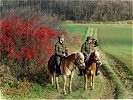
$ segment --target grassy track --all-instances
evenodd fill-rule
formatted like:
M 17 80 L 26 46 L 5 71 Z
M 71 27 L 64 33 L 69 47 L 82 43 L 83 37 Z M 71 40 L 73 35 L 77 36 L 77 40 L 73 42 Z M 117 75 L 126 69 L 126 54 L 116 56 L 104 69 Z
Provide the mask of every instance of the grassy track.
M 132 48 L 133 50 L 132 43 L 133 43 L 132 38 L 132 26 L 130 25 L 94 25 L 82 25 L 89 28 L 86 35 L 89 35 L 95 38 L 98 37 L 98 39 L 100 43 L 100 48 L 108 55 L 103 55 L 107 57 L 103 57 L 105 62 L 108 62 L 109 64 L 109 66 L 105 66 L 107 67 L 104 69 L 108 69 L 108 72 L 106 73 L 112 73 L 112 75 L 110 76 L 116 86 L 116 98 L 125 98 L 129 97 L 132 98 L 133 96 L 131 93 L 132 91 L 133 93 L 133 85 L 132 83 L 133 79 L 132 74 L 133 70 L 132 60 L 133 53 Z M 111 70 L 112 72 L 109 71 Z M 96 34 L 97 33 L 99 34 Z
M 100 43 L 100 48 L 104 51 L 110 54 L 119 59 L 119 60 L 127 65 L 129 70 L 131 70 L 133 73 L 133 48 L 132 43 L 133 45 L 133 39 L 132 41 L 133 36 L 132 25 L 123 25 L 109 24 L 103 25 L 105 24 L 92 24 L 88 25 L 86 24 L 82 24 L 78 25 L 80 24 L 74 25 L 76 24 L 71 24 L 70 26 L 70 24 L 67 26 L 69 30 L 69 27 L 76 28 L 72 30 L 76 30 L 78 28 L 79 31 L 79 27 L 83 26 L 82 27 L 82 28 L 84 27 L 88 27 L 88 29 L 87 33 L 88 33 L 94 37 L 98 37 L 98 39 Z M 97 32 L 98 34 L 98 36 L 93 36 L 92 33 L 94 33 Z M 80 31 L 78 32 L 81 34 L 82 34 Z M 85 36 L 83 33 L 83 38 Z M 74 31 L 73 32 L 74 34 Z
M 95 79 L 95 89 L 91 91 L 90 88 L 90 83 L 88 86 L 88 90 L 84 91 L 84 79 L 83 77 L 79 77 L 78 75 L 78 71 L 76 71 L 73 79 L 72 89 L 73 91 L 71 94 L 67 93 L 69 94 L 65 95 L 61 92 L 63 92 L 62 87 L 63 89 L 63 83 L 61 75 L 59 78 L 60 89 L 58 92 L 55 88 L 55 86 L 49 85 L 49 88 L 46 90 L 49 92 L 43 92 L 45 93 L 42 97 L 42 94 L 40 97 L 48 99 L 98 99 L 100 98 L 105 99 L 110 98 L 108 99 L 114 98 L 115 95 L 111 92 L 114 90 L 114 86 L 111 81 L 110 81 L 105 77 L 101 75 L 102 76 L 97 76 Z M 52 86 L 53 90 L 52 88 L 53 91 L 50 90 Z M 67 90 L 68 88 L 68 83 L 67 85 Z M 107 87 L 109 88 L 104 88 Z M 107 93 L 105 92 L 108 91 Z
M 133 53 L 132 48 L 133 50 L 132 45 L 133 42 L 132 37 L 132 28 L 128 26 L 129 27 L 125 26 L 126 27 L 122 26 L 122 27 L 120 26 L 116 27 L 118 26 L 108 25 L 101 25 L 103 26 L 99 25 L 101 26 L 97 26 L 98 30 L 98 38 L 100 41 L 101 46 L 100 46 L 102 50 L 103 50 L 108 53 L 114 56 L 126 64 L 130 70 L 133 70 L 132 67 L 133 66 L 132 59 Z

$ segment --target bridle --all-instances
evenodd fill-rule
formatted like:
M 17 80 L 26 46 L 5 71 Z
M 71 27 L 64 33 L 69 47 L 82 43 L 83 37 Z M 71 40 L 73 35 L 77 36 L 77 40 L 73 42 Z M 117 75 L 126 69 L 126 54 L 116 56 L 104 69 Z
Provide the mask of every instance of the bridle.
M 78 58 L 75 52 L 75 58 L 74 62 L 73 62 L 75 66 L 79 67 L 84 64 L 84 62 L 82 63 L 77 63 Z M 76 70 L 76 67 L 75 68 Z
M 96 52 L 93 52 L 95 56 L 94 56 L 93 60 L 94 58 L 94 62 L 98 64 L 101 60 L 99 59 L 100 58 L 96 59 L 97 57 L 95 53 Z

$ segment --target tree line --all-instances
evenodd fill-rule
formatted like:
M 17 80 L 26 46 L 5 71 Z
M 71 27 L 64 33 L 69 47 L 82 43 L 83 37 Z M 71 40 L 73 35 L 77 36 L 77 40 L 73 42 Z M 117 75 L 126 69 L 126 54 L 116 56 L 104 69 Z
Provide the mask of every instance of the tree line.
M 41 10 L 42 12 L 46 12 L 52 14 L 54 17 L 54 15 L 58 15 L 59 16 L 61 20 L 66 20 L 81 21 L 115 21 L 128 20 L 132 20 L 133 18 L 133 1 L 131 0 L 94 0 L 10 0 L 2 0 L 1 3 L 2 1 L 0 8 L 1 11 L 5 11 L 2 9 L 9 9 L 9 10 L 17 7 L 20 8 L 25 8 L 30 6 L 32 8 L 30 9 L 35 8 Z

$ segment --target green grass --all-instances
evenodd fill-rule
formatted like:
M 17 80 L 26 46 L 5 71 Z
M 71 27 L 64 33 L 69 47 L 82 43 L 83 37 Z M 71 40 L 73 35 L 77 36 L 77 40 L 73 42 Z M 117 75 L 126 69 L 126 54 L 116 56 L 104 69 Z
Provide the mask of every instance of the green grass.
M 83 27 L 88 27 L 88 30 L 91 30 L 85 33 L 87 34 L 83 34 L 82 33 L 83 37 L 87 35 L 88 34 L 91 35 L 91 33 L 93 37 L 97 37 L 98 41 L 99 41 L 100 47 L 102 50 L 108 54 L 112 55 L 112 56 L 120 61 L 119 63 L 123 64 L 127 66 L 126 70 L 127 72 L 127 74 L 132 73 L 133 73 L 133 42 L 132 37 L 133 39 L 132 25 L 125 25 L 107 24 L 83 24 L 85 25 L 79 24 Z M 128 94 L 126 93 L 124 85 L 121 82 L 119 78 L 114 71 L 109 65 L 105 65 L 104 67 L 110 74 L 111 79 L 113 80 L 117 90 L 118 94 L 117 98 L 127 98 L 128 96 Z M 93 33 L 97 33 L 97 36 L 93 36 L 92 32 Z M 68 24 L 70 25 L 67 26 L 73 26 L 73 28 L 74 28 L 74 23 L 73 25 Z M 80 26 L 79 25 L 77 25 L 75 23 L 75 26 Z M 76 30 L 77 29 L 73 29 L 74 30 Z
M 126 64 L 130 70 L 133 70 L 132 67 L 133 67 L 132 60 L 133 53 L 132 49 L 133 51 L 133 47 L 132 44 L 133 46 L 132 33 L 132 27 L 130 26 L 123 26 L 107 25 L 101 25 L 99 26 L 95 26 L 93 27 L 97 27 L 98 31 L 98 38 L 100 42 L 100 48 L 104 51 L 114 56 Z
M 88 31 L 85 31 L 85 28 L 86 30 L 88 26 L 88 29 L 94 29 L 90 31 L 90 34 L 93 30 L 93 34 L 96 30 L 97 34 L 97 37 L 99 41 L 100 47 L 102 50 L 112 55 L 117 58 L 121 61 L 125 63 L 128 66 L 129 70 L 133 71 L 133 62 L 132 64 L 133 60 L 133 34 L 132 27 L 133 29 L 132 25 L 125 25 L 121 24 L 123 25 L 109 24 L 83 24 L 85 25 L 79 24 L 81 25 L 77 24 L 68 24 L 67 26 L 66 24 L 66 29 L 67 29 L 72 33 L 78 33 L 83 35 L 83 41 L 85 41 L 86 34 L 84 33 Z
M 88 28 L 87 26 L 77 25 L 78 26 L 70 25 L 69 26 L 67 25 L 64 27 L 72 34 L 83 34 L 83 36 L 86 32 Z
M 102 93 L 103 95 L 105 91 L 103 87 L 105 87 L 106 83 L 102 76 L 96 76 L 95 79 L 95 85 L 94 83 L 95 89 L 93 90 L 91 90 L 90 85 L 90 80 L 88 80 L 88 87 L 86 91 L 84 91 L 84 77 L 81 77 L 81 78 L 77 76 L 78 74 L 74 76 L 73 83 L 73 92 L 70 94 L 66 95 L 64 99 L 97 99 L 102 98 Z M 107 97 L 110 98 L 112 97 Z M 75 90 L 74 88 L 75 86 Z
M 125 89 L 121 83 L 119 77 L 115 74 L 113 70 L 107 62 L 103 61 L 104 65 L 102 67 L 103 70 L 107 70 L 105 71 L 108 72 L 108 78 L 112 79 L 116 87 L 115 88 L 115 92 L 117 92 L 116 96 L 114 97 L 117 98 L 121 99 L 128 98 L 127 94 Z
M 23 89 L 23 91 L 20 91 L 20 90 L 16 93 L 13 95 L 8 94 L 10 95 L 8 95 L 4 94 L 4 96 L 3 94 L 4 98 L 11 100 L 13 99 L 17 100 L 21 100 L 34 99 L 39 99 L 37 98 L 42 99 L 46 98 L 44 99 L 52 98 L 52 96 L 51 95 L 55 93 L 56 90 L 54 86 L 50 84 L 47 85 L 47 87 L 43 87 L 36 83 L 32 83 L 32 89 L 31 90 L 27 90 Z M 22 92 L 24 93 L 26 94 L 22 94 Z M 18 90 L 13 90 L 16 91 Z
M 68 30 L 69 34 L 70 35 L 77 34 L 81 34 L 83 36 L 82 40 L 84 41 L 86 37 L 85 36 L 87 35 L 85 35 L 88 29 L 88 27 L 87 26 L 77 25 L 65 25 L 65 29 Z

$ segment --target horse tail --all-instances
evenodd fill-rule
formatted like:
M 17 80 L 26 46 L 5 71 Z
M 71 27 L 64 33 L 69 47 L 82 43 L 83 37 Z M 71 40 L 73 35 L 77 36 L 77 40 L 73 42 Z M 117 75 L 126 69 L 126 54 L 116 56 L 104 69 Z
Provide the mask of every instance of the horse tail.
M 48 63 L 48 67 L 47 65 L 48 69 L 49 73 L 50 71 L 51 67 L 50 69 L 51 61 L 49 59 Z
M 56 68 L 55 57 L 55 55 L 52 55 L 49 60 L 48 63 L 48 69 L 49 73 L 51 73 L 55 72 Z

